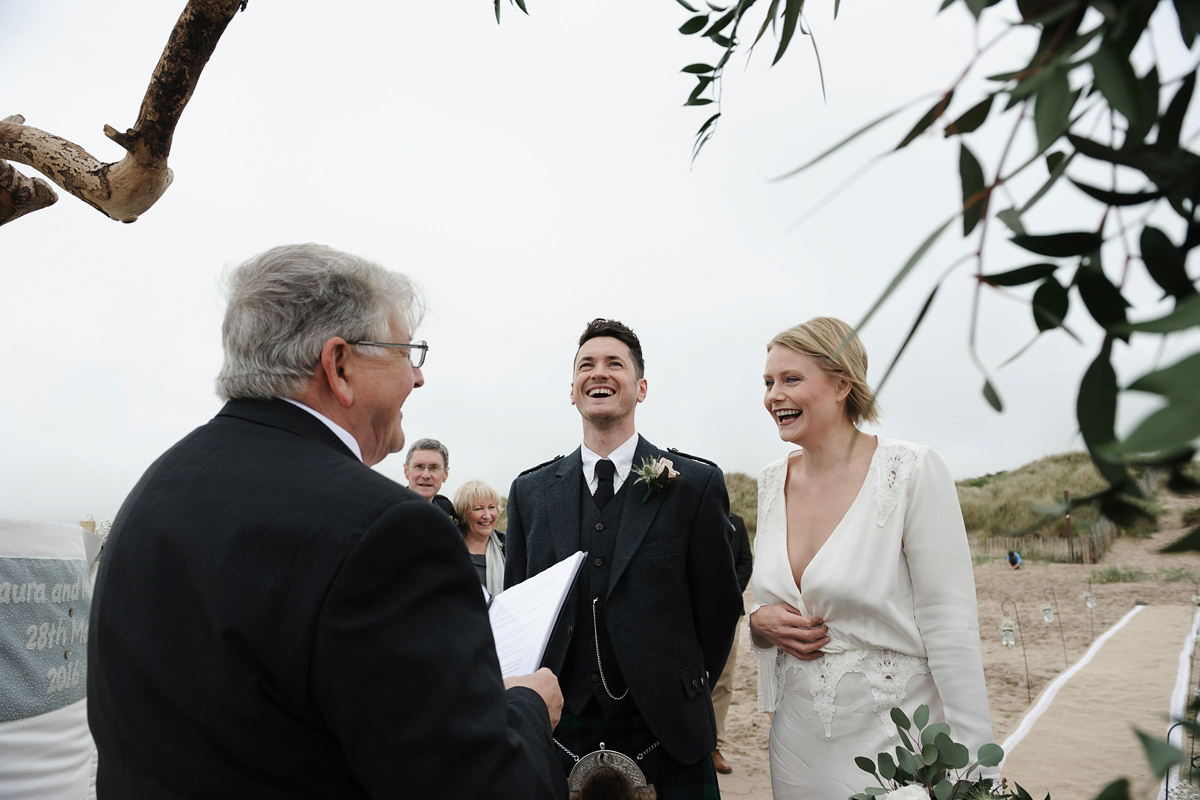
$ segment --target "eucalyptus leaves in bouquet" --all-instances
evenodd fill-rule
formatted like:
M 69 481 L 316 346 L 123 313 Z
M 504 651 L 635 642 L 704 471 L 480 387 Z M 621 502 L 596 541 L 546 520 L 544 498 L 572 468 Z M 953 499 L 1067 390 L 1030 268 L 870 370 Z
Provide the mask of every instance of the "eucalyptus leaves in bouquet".
M 911 721 L 900 708 L 892 708 L 890 713 L 902 743 L 895 748 L 895 759 L 888 753 L 878 753 L 876 761 L 864 756 L 857 757 L 854 762 L 878 781 L 879 787 L 869 787 L 862 793 L 853 795 L 849 800 L 869 800 L 874 797 L 885 797 L 891 800 L 924 800 L 929 797 L 938 800 L 974 800 L 978 798 L 1011 798 L 1015 800 L 1033 800 L 1020 786 L 1010 792 L 1003 781 L 997 782 L 990 778 L 970 776 L 977 768 L 998 766 L 1004 755 L 1003 748 L 991 742 L 982 746 L 972 762 L 967 746 L 953 741 L 947 723 L 929 723 L 929 706 L 921 705 L 916 710 Z

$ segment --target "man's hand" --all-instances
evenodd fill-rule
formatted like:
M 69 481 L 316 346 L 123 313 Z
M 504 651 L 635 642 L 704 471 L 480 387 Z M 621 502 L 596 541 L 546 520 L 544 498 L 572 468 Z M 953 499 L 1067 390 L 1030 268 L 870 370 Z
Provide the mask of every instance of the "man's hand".
M 814 660 L 823 654 L 819 650 L 831 640 L 821 618 L 803 616 L 797 609 L 785 602 L 761 606 L 750 615 L 749 624 L 752 632 L 757 638 L 765 640 L 800 660 Z
M 540 695 L 545 703 L 550 717 L 552 730 L 559 722 L 564 702 L 558 680 L 552 671 L 544 667 L 532 674 L 510 677 L 504 679 L 505 690 L 516 687 L 524 687 L 532 689 Z

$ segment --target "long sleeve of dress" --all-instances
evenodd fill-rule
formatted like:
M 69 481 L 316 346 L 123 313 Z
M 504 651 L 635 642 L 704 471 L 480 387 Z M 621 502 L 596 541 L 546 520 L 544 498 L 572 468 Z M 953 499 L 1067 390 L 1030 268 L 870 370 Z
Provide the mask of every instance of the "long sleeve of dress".
M 979 640 L 977 608 L 971 556 L 954 483 L 945 464 L 933 451 L 923 447 L 908 487 L 908 503 L 904 522 L 903 547 L 911 578 L 915 619 L 927 652 L 929 668 L 941 698 L 953 738 L 967 746 L 973 759 L 982 745 L 993 741 Z

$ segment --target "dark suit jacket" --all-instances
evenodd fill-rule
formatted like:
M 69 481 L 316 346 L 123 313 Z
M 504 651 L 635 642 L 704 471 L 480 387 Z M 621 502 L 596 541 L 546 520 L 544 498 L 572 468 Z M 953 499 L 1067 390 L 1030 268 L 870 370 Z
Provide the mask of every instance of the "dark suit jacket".
M 554 758 L 546 707 L 532 689 L 504 691 L 482 595 L 461 536 L 439 508 L 360 463 L 326 426 L 302 409 L 276 401 L 231 401 L 212 421 L 187 436 L 150 467 L 117 515 L 98 574 L 89 635 L 88 720 L 99 750 L 98 794 L 108 798 L 252 797 L 257 798 L 566 798 L 566 786 Z
M 739 588 L 744 593 L 752 576 L 753 568 L 753 555 L 744 518 L 735 513 L 730 513 L 731 526 L 730 541 Z
M 639 712 L 670 755 L 684 763 L 694 763 L 716 748 L 716 731 L 709 684 L 719 676 L 729 652 L 741 604 L 728 537 L 728 500 L 722 472 L 713 466 L 661 451 L 640 436 L 633 464 L 662 456 L 672 459 L 680 477 L 642 503 L 643 484 L 630 485 L 615 545 L 606 602 L 607 626 L 620 668 Z M 579 550 L 582 460 L 579 448 L 569 456 L 517 478 L 509 494 L 505 586 L 512 586 Z M 568 627 L 577 619 L 573 594 L 553 632 L 543 664 L 558 673 L 569 642 Z M 590 636 L 590 631 L 573 631 L 574 635 Z

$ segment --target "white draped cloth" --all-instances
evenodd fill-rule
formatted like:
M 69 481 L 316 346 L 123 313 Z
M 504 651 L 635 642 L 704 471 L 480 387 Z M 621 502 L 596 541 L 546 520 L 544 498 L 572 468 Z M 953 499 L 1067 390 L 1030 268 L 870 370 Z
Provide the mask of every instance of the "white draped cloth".
M 894 752 L 900 741 L 889 716 L 891 707 L 899 706 L 911 717 L 919 704 L 930 706 L 930 721 L 947 721 L 954 739 L 968 746 L 973 761 L 980 746 L 993 741 L 982 663 L 971 557 L 953 480 L 941 459 L 930 448 L 880 437 L 865 480 L 849 510 L 803 572 L 802 589 L 796 585 L 788 557 L 785 488 L 789 458 L 774 462 L 760 472 L 754 587 L 758 604 L 788 603 L 805 615 L 823 618 L 831 638 L 820 659 L 802 662 L 772 647 L 754 647 L 759 661 L 759 709 L 776 712 L 770 738 L 772 785 L 775 799 L 842 800 L 876 782 L 854 764 L 855 757 Z

